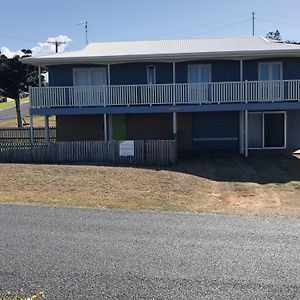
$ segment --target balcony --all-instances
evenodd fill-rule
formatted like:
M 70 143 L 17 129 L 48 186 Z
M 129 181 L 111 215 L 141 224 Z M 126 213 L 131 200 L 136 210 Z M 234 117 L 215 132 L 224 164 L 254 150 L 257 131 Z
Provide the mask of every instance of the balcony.
M 250 103 L 254 102 L 256 103 L 285 102 L 300 101 L 300 80 L 281 80 L 279 81 L 253 81 L 231 82 L 198 83 L 194 84 L 187 83 L 144 85 L 116 85 L 76 87 L 52 87 L 30 88 L 30 100 L 31 108 L 88 107 L 127 106 L 175 105 L 202 104 Z

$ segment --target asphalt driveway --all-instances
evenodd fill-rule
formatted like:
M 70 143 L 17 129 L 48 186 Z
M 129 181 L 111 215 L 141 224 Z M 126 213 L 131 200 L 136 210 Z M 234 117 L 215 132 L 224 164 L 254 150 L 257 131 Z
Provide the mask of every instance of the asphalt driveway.
M 0 120 L 4 120 L 16 118 L 16 111 L 15 107 L 14 107 L 0 111 Z M 21 104 L 21 113 L 22 117 L 29 116 L 29 110 L 30 106 L 29 102 L 28 102 Z
M 237 216 L 178 213 L 132 212 L 108 210 L 0 205 L 0 292 L 17 290 L 32 291 L 44 290 L 48 295 L 47 299 L 282 299 L 300 299 L 300 219 L 285 219 L 262 217 L 241 217 Z

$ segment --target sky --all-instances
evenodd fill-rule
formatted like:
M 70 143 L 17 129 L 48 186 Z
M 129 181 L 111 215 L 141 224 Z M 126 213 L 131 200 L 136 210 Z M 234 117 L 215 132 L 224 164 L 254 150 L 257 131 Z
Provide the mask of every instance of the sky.
M 84 25 L 75 25 L 83 21 L 88 21 L 88 42 L 105 41 L 189 38 L 226 37 L 252 36 L 252 11 L 255 11 L 255 34 L 264 36 L 270 31 L 279 30 L 284 39 L 300 41 L 300 0 L 294 0 L 212 0 L 208 1 L 198 0 L 49 0 L 16 0 L 1 2 L 0 35 L 0 51 L 4 54 L 9 56 L 24 48 L 33 50 L 34 55 L 43 55 L 56 52 L 54 45 L 47 42 L 57 40 L 66 42 L 60 46 L 60 51 L 69 51 L 81 49 L 85 46 Z

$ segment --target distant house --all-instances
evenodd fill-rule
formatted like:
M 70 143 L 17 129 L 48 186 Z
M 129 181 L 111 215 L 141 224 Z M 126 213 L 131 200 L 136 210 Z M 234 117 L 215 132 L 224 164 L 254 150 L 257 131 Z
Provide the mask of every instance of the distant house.
M 82 50 L 40 57 L 23 58 L 24 63 L 40 66 L 47 66 L 49 71 L 49 87 L 30 88 L 31 114 L 45 116 L 46 131 L 48 124 L 48 116 L 55 115 L 57 122 L 57 139 L 62 141 L 95 140 L 171 139 L 176 138 L 180 152 L 204 150 L 226 150 L 239 151 L 248 156 L 248 149 L 296 149 L 300 147 L 300 46 L 280 42 L 259 37 L 235 38 L 141 41 L 109 42 L 91 43 Z

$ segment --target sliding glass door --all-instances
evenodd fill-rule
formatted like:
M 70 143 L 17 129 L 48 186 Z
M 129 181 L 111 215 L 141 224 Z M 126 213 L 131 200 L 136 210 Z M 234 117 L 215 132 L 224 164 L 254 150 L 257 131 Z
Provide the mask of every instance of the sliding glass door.
M 285 148 L 286 144 L 286 112 L 249 112 L 248 135 L 248 141 L 249 149 L 278 149 Z

